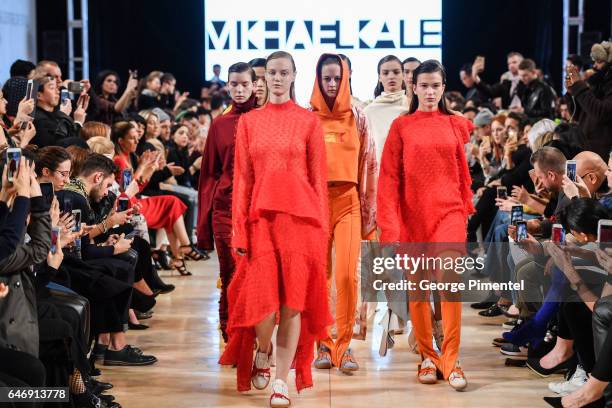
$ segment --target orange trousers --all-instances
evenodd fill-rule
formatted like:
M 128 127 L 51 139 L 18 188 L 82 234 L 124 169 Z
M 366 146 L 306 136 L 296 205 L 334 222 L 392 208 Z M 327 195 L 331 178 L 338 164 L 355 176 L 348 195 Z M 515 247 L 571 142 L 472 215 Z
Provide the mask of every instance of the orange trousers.
M 328 292 L 333 289 L 333 277 L 335 272 L 336 299 L 335 310 L 335 317 L 337 336 L 335 342 L 331 337 L 329 327 L 327 338 L 320 342 L 331 350 L 332 362 L 335 366 L 339 366 L 344 353 L 349 346 L 352 338 L 357 304 L 357 265 L 359 258 L 361 239 L 361 219 L 359 198 L 356 185 L 351 183 L 336 185 L 330 185 L 328 189 L 330 214 L 330 234 L 328 256 Z M 332 268 L 332 243 L 335 248 L 335 271 Z
M 459 354 L 461 325 L 461 312 L 462 302 L 441 301 L 442 322 L 444 337 L 442 346 L 441 355 L 439 356 L 433 347 L 432 340 L 432 313 L 430 302 L 422 301 L 410 301 L 409 304 L 411 320 L 422 359 L 429 358 L 443 374 L 447 380 L 454 367 Z

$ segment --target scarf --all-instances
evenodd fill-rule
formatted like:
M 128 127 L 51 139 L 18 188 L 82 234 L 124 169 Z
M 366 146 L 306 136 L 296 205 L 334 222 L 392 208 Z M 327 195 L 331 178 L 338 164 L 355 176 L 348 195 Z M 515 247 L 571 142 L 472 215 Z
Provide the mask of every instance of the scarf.
M 86 199 L 89 208 L 91 209 L 90 203 L 89 200 L 89 195 L 86 190 L 85 184 L 78 178 L 72 178 L 69 183 L 64 186 L 64 190 L 73 192 L 82 196 Z

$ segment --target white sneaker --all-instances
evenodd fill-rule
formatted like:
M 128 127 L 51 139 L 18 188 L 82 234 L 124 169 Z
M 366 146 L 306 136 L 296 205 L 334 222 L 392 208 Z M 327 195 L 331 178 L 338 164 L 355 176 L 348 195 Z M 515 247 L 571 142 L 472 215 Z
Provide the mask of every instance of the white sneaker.
M 276 408 L 277 407 L 288 407 L 292 404 L 289 398 L 288 386 L 285 382 L 277 378 L 272 385 L 272 393 L 270 399 L 270 407 Z
M 558 394 L 562 396 L 565 396 L 579 389 L 586 383 L 588 378 L 587 374 L 580 364 L 578 365 L 574 373 L 569 380 L 560 382 L 552 382 L 548 384 L 549 390 Z
M 270 381 L 270 356 L 272 352 L 272 348 L 269 353 L 257 351 L 256 354 L 251 375 L 251 380 L 252 384 L 256 389 L 261 390 L 265 389 L 268 385 Z
M 420 383 L 425 384 L 435 384 L 437 381 L 437 369 L 435 365 L 429 358 L 425 358 L 419 366 L 418 371 L 417 378 Z
M 467 387 L 467 380 L 463 371 L 461 368 L 459 360 L 456 361 L 455 367 L 449 376 L 448 383 L 449 381 L 449 385 L 457 391 L 461 391 Z

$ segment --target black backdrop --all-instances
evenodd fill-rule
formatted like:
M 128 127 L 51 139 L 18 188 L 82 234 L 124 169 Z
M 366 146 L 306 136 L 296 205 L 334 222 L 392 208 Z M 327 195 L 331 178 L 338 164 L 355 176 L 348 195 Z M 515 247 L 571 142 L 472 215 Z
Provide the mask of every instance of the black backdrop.
M 178 78 L 179 88 L 189 90 L 196 95 L 204 79 L 204 0 L 89 0 L 90 58 L 90 78 L 105 68 L 115 69 L 125 79 L 129 68 L 138 68 L 141 76 L 155 69 L 171 72 Z M 443 0 L 443 60 L 449 74 L 449 89 L 462 89 L 458 76 L 459 67 L 481 53 L 486 56 L 485 80 L 494 81 L 506 70 L 505 61 L 507 52 L 514 50 L 534 59 L 551 79 L 557 89 L 561 86 L 562 0 Z M 57 48 L 45 43 L 47 37 L 44 32 L 65 31 L 65 0 L 37 0 L 39 58 L 58 54 Z M 610 0 L 586 0 L 586 31 L 601 31 L 603 40 L 610 36 Z M 227 1 L 227 7 L 232 7 L 231 2 Z

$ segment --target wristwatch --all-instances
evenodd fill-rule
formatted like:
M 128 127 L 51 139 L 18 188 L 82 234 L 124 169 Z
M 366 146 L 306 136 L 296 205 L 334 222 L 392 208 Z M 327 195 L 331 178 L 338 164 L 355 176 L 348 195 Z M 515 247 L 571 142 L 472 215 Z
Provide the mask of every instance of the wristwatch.
M 584 282 L 580 280 L 581 281 L 575 282 L 577 283 L 571 282 L 570 283 L 570 287 L 573 291 L 578 292 L 581 288 L 584 283 Z

